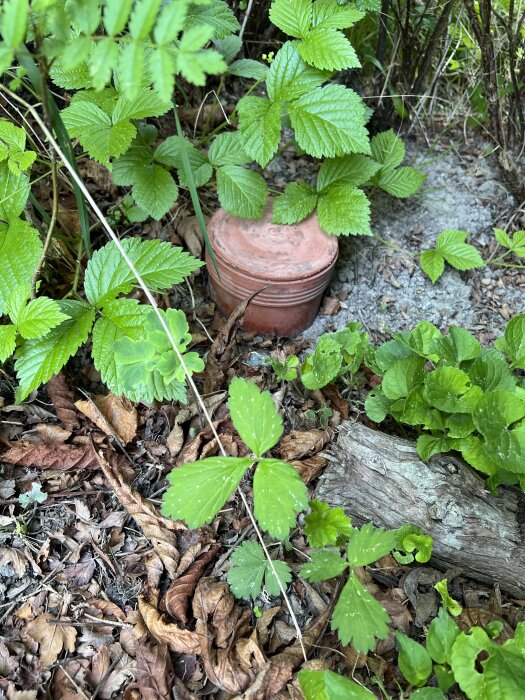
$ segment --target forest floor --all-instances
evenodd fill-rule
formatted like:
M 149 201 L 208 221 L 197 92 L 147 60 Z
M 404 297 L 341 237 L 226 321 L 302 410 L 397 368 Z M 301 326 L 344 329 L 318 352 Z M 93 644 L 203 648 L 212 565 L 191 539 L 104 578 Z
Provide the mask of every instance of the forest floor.
M 4 467 L 0 493 L 0 696 L 10 700 L 95 700 L 162 700 L 204 697 L 296 700 L 301 697 L 294 672 L 303 662 L 292 621 L 281 599 L 262 595 L 252 604 L 234 599 L 225 580 L 235 546 L 255 535 L 239 498 L 235 497 L 210 526 L 191 531 L 160 516 L 160 506 L 168 472 L 177 465 L 217 453 L 217 445 L 190 396 L 189 406 L 135 405 L 116 397 L 102 398 L 104 389 L 92 364 L 81 354 L 40 392 L 18 407 L 12 404 L 12 377 L 0 378 L 0 437 Z M 414 256 L 433 243 L 436 235 L 446 228 L 466 229 L 487 258 L 494 247 L 490 229 L 513 216 L 513 207 L 480 145 L 456 146 L 434 146 L 422 167 L 430 173 L 423 193 L 411 200 L 393 203 L 382 196 L 374 198 L 374 231 L 400 251 L 374 240 L 351 238 L 342 242 L 339 263 L 320 315 L 301 340 L 267 339 L 224 323 L 208 297 L 205 273 L 172 295 L 170 303 L 185 309 L 192 324 L 195 348 L 218 361 L 220 372 L 211 378 L 206 400 L 227 451 L 236 456 L 245 450 L 228 416 L 224 380 L 234 374 L 249 377 L 270 390 L 283 411 L 287 433 L 276 453 L 294 464 L 311 488 L 328 461 L 320 454 L 336 436 L 338 422 L 362 411 L 362 391 L 357 388 L 350 402 L 333 389 L 307 397 L 297 386 L 276 386 L 265 359 L 305 350 L 324 332 L 360 320 L 376 339 L 391 330 L 409 328 L 424 318 L 441 327 L 464 325 L 486 343 L 501 333 L 507 319 L 523 310 L 525 276 L 519 271 L 490 268 L 464 273 L 448 270 L 434 286 L 421 272 Z M 313 586 L 295 577 L 289 589 L 290 602 L 305 636 L 311 668 L 332 668 L 359 681 L 382 697 L 378 683 L 395 695 L 405 683 L 396 668 L 393 635 L 366 657 L 340 645 L 328 625 L 338 581 Z M 392 627 L 418 639 L 428 618 L 410 587 L 435 595 L 428 581 L 435 573 L 426 565 L 419 583 L 406 575 L 412 570 L 387 557 L 380 562 L 388 577 L 371 567 L 359 574 L 392 616 Z M 450 592 L 466 606 L 460 621 L 466 625 L 501 619 L 508 634 L 511 626 L 525 617 L 524 601 L 512 601 L 495 586 L 493 590 L 457 575 L 450 583 Z M 190 221 L 176 227 L 151 224 L 140 234 L 182 244 L 198 255 L 202 245 Z M 307 545 L 299 528 L 289 538 L 294 549 L 277 551 L 297 574 Z M 18 497 L 39 485 L 43 498 L 22 508 Z M 108 180 L 91 179 L 100 201 L 112 197 Z M 333 408 L 330 420 L 323 417 L 322 406 Z M 426 152 L 423 143 L 417 143 L 417 154 Z M 249 496 L 249 482 L 241 484 Z

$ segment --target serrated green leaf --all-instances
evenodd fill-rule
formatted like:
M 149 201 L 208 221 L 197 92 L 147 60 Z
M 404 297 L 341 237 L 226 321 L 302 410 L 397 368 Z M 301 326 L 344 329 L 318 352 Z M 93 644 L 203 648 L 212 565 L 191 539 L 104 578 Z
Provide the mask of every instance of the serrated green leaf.
M 235 376 L 229 386 L 229 405 L 231 418 L 236 429 L 242 439 L 255 455 L 259 457 L 277 444 L 283 432 L 283 425 L 282 420 L 268 391 L 261 392 L 253 382 Z
M 510 236 L 503 230 L 499 228 L 494 228 L 493 231 L 496 239 L 499 244 L 504 247 L 510 250 L 512 247 L 512 242 Z
M 312 4 L 311 0 L 293 0 L 293 3 L 288 0 L 274 0 L 270 7 L 269 17 L 271 22 L 285 33 L 291 36 L 298 37 L 302 37 L 307 33 L 311 26 L 313 17 Z
M 313 5 L 313 19 L 312 23 L 314 27 L 321 25 L 324 27 L 328 27 L 336 29 L 344 29 L 349 28 L 362 19 L 365 15 L 353 5 L 349 3 L 343 4 L 334 4 L 332 0 L 317 0 Z
M 332 235 L 372 235 L 370 224 L 370 203 L 365 193 L 359 189 L 348 185 L 332 184 L 319 195 L 318 206 L 318 218 L 321 228 L 326 232 Z
M 432 659 L 437 663 L 441 664 L 450 663 L 451 657 L 452 647 L 460 631 L 456 623 L 450 616 L 445 608 L 440 608 L 437 617 L 432 620 L 427 633 L 426 642 L 426 648 Z
M 168 517 L 184 520 L 189 528 L 196 528 L 212 521 L 216 515 L 238 486 L 243 475 L 252 464 L 252 460 L 247 458 L 223 457 L 210 457 L 194 463 L 185 464 L 174 469 L 167 477 L 171 485 L 163 496 L 162 514 Z
M 429 250 L 422 253 L 420 259 L 420 264 L 423 271 L 431 280 L 433 284 L 440 278 L 444 270 L 444 259 L 441 254 L 434 250 Z
M 178 136 L 169 137 L 156 148 L 153 154 L 155 161 L 176 168 L 181 187 L 188 187 L 181 150 L 181 145 Z M 197 149 L 185 138 L 184 145 L 196 187 L 200 187 L 207 183 L 211 177 L 213 172 L 212 168 L 205 153 Z
M 187 27 L 197 26 L 204 23 L 210 26 L 213 30 L 213 37 L 220 40 L 231 34 L 235 34 L 241 28 L 233 12 L 223 0 L 211 0 L 211 3 L 201 4 L 192 4 L 188 13 L 186 24 Z
M 263 581 L 269 595 L 279 595 L 281 591 L 278 580 L 273 571 L 260 544 L 254 541 L 247 541 L 242 543 L 240 547 L 235 550 L 231 557 L 233 567 L 228 571 L 227 579 L 232 591 L 237 598 L 255 600 L 262 590 Z M 273 566 L 282 585 L 284 588 L 290 582 L 292 577 L 290 569 L 286 563 L 278 560 L 273 560 Z
M 317 202 L 318 196 L 314 189 L 305 183 L 289 183 L 285 188 L 284 193 L 276 197 L 274 201 L 272 221 L 278 224 L 292 224 L 303 220 L 309 216 L 315 209 Z
M 426 179 L 427 175 L 410 166 L 406 166 L 395 169 L 382 169 L 374 179 L 374 183 L 381 189 L 393 196 L 400 198 L 407 198 L 412 196 L 419 190 Z
M 436 353 L 448 364 L 459 366 L 462 362 L 475 359 L 481 353 L 481 347 L 478 340 L 472 336 L 469 332 L 462 328 L 453 325 L 446 336 L 438 337 L 433 346 Z
M 353 571 L 340 595 L 334 610 L 331 627 L 336 631 L 342 644 L 348 645 L 351 641 L 357 651 L 366 654 L 375 647 L 376 639 L 387 639 L 389 632 L 388 625 L 390 618 L 387 612 L 380 604 L 366 589 L 361 583 Z
M 322 388 L 334 380 L 338 373 L 342 365 L 342 358 L 341 345 L 327 334 L 324 334 L 319 340 L 316 346 L 314 353 L 306 357 L 301 367 L 301 379 L 306 388 L 313 390 Z
M 89 56 L 88 61 L 89 71 L 95 90 L 101 90 L 110 82 L 113 70 L 117 63 L 119 56 L 119 51 L 118 44 L 108 37 L 106 37 L 95 43 L 95 45 Z
M 266 78 L 266 87 L 268 96 L 271 101 L 280 102 L 287 100 L 292 100 L 310 92 L 329 79 L 330 73 L 326 71 L 321 71 L 309 65 L 301 58 L 297 46 L 297 42 L 286 42 L 277 53 L 268 71 Z
M 226 165 L 218 168 L 216 173 L 217 181 L 217 192 L 220 204 L 227 211 L 235 216 L 250 219 L 258 219 L 262 217 L 267 196 L 267 187 L 263 178 L 260 174 L 236 165 Z
M 154 25 L 158 10 L 161 4 L 161 0 L 137 0 L 133 8 L 129 22 L 129 32 L 132 39 L 143 39 L 149 35 Z
M 353 47 L 343 33 L 333 28 L 321 24 L 309 31 L 299 43 L 298 48 L 301 57 L 308 63 L 319 69 L 333 71 L 361 67 L 361 64 Z
M 58 57 L 54 62 L 50 69 L 50 76 L 52 81 L 58 86 L 68 90 L 73 89 L 82 89 L 94 87 L 87 63 L 81 64 L 71 69 Z
M 257 80 L 257 81 L 262 80 L 266 77 L 268 71 L 268 67 L 258 61 L 250 59 L 240 59 L 231 63 L 228 67 L 228 74 L 243 78 Z
M 321 671 L 309 670 L 304 669 L 298 672 L 298 677 L 301 688 L 306 700 L 372 700 L 375 696 L 362 686 L 349 679 L 328 670 Z
M 110 36 L 116 36 L 122 32 L 128 20 L 133 2 L 133 0 L 110 0 L 104 4 L 103 21 L 106 32 Z
M 281 105 L 259 97 L 247 96 L 238 101 L 237 108 L 239 116 L 239 125 L 240 139 L 245 151 L 264 169 L 278 149 L 281 131 Z
M 183 0 L 183 2 L 171 2 L 164 5 L 158 17 L 154 30 L 154 40 L 157 45 L 167 44 L 175 40 L 184 27 L 187 16 L 189 2 Z
M 474 247 L 464 242 L 468 234 L 467 232 L 458 230 L 445 230 L 437 236 L 435 249 L 449 264 L 458 270 L 467 270 L 484 266 L 484 262 L 479 253 Z
M 153 90 L 146 88 L 141 88 L 133 98 L 129 98 L 124 95 L 120 96 L 118 100 L 112 115 L 112 121 L 115 123 L 122 120 L 129 119 L 127 120 L 143 119 L 149 117 L 157 117 L 161 116 L 171 109 L 172 106 L 169 101 L 162 100 Z
M 220 40 L 213 39 L 214 44 L 229 65 L 240 51 L 242 47 L 242 40 L 239 36 L 229 35 Z
M 20 219 L 12 219 L 9 224 L 0 222 L 0 315 L 5 313 L 6 303 L 13 290 L 22 285 L 29 285 L 32 275 L 41 255 L 42 247 L 37 231 L 26 222 Z
M 360 97 L 352 90 L 341 85 L 329 85 L 329 86 L 317 88 L 286 105 L 298 145 L 307 153 L 318 158 L 339 156 L 353 152 L 368 154 L 370 149 L 367 131 L 365 127 L 366 112 Z
M 170 173 L 164 167 L 154 164 L 152 164 L 143 168 L 137 173 L 133 184 L 132 193 L 135 201 L 139 207 L 154 219 L 159 220 L 171 209 L 178 197 L 178 187 Z
M 350 185 L 356 187 L 366 183 L 372 178 L 379 168 L 379 164 L 368 157 L 360 154 L 350 154 L 337 158 L 324 160 L 320 168 L 317 180 L 317 191 L 321 192 L 332 184 L 341 184 Z
M 29 195 L 30 191 L 29 177 L 23 173 L 14 173 L 9 167 L 9 161 L 0 162 L 0 224 L 6 221 L 11 221 L 11 225 L 15 225 L 14 221 L 22 212 Z
M 472 385 L 469 375 L 456 367 L 444 366 L 426 375 L 424 396 L 428 403 L 442 411 L 453 413 L 470 413 L 483 393 L 479 386 Z
M 335 549 L 324 548 L 320 550 L 311 552 L 311 560 L 301 566 L 300 573 L 301 577 L 313 583 L 324 581 L 342 574 L 348 567 L 348 562 L 343 559 L 339 551 Z
M 215 166 L 232 165 L 243 165 L 249 162 L 250 158 L 243 148 L 240 137 L 238 132 L 225 132 L 215 137 L 208 153 L 208 159 L 211 164 Z
M 143 44 L 136 42 L 131 42 L 123 47 L 117 67 L 117 70 L 121 92 L 132 99 L 138 92 L 142 83 L 145 60 L 145 54 Z
M 286 539 L 291 528 L 295 525 L 297 513 L 306 509 L 308 502 L 306 488 L 296 470 L 290 465 L 277 459 L 263 459 L 258 462 L 253 481 L 254 507 L 255 516 L 261 528 L 277 539 Z
M 79 301 L 62 301 L 59 308 L 69 318 L 42 338 L 26 340 L 20 345 L 15 354 L 15 367 L 19 384 L 16 394 L 16 399 L 19 404 L 35 389 L 46 382 L 64 366 L 68 360 L 87 339 L 90 330 L 93 323 L 95 311 L 91 306 Z
M 201 86 L 205 85 L 207 75 L 214 75 L 227 71 L 227 65 L 220 53 L 216 50 L 203 48 L 213 34 L 213 29 L 205 24 L 186 29 L 180 40 L 175 62 L 177 70 L 187 81 L 195 85 Z
M 347 553 L 348 561 L 351 566 L 364 566 L 373 563 L 390 552 L 396 547 L 397 539 L 397 535 L 396 531 L 387 531 L 382 528 L 374 528 L 372 523 L 367 523 L 360 528 L 353 530 L 347 545 Z
M 26 339 L 38 338 L 45 335 L 50 331 L 68 318 L 66 314 L 62 312 L 58 302 L 46 297 L 38 297 L 23 307 L 16 320 L 17 329 L 21 336 Z
M 70 70 L 81 64 L 88 62 L 88 57 L 94 48 L 94 44 L 90 36 L 86 37 L 79 36 L 75 42 L 67 46 L 61 55 L 61 58 Z
M 71 17 L 73 27 L 83 34 L 91 35 L 97 30 L 101 20 L 101 10 L 100 3 L 94 3 L 87 0 L 70 0 L 66 5 L 66 11 Z
M 176 71 L 175 58 L 171 49 L 167 47 L 160 46 L 150 51 L 147 56 L 148 68 L 153 78 L 153 84 L 156 91 L 162 100 L 170 100 L 173 96 L 175 81 L 175 75 Z
M 397 168 L 401 164 L 405 157 L 405 146 L 401 138 L 398 137 L 394 131 L 391 129 L 373 136 L 370 142 L 372 158 L 386 168 L 391 169 Z
M 151 374 L 155 366 L 155 346 L 147 339 L 132 340 L 131 338 L 124 336 L 113 343 L 113 351 L 115 360 L 117 383 L 124 388 L 124 393 L 130 392 L 139 391 L 147 384 L 149 375 Z
M 304 531 L 307 537 L 309 544 L 313 547 L 321 547 L 327 545 L 335 545 L 339 537 L 343 537 L 348 538 L 352 532 L 351 522 L 344 512 L 342 508 L 330 508 L 327 503 L 317 500 L 312 500 L 309 504 L 311 511 L 305 518 L 305 522 Z
M 150 307 L 146 305 L 140 305 L 136 299 L 123 299 L 110 300 L 103 308 L 100 316 L 95 323 L 92 333 L 92 355 L 96 369 L 101 373 L 101 379 L 115 395 L 120 396 L 124 391 L 124 387 L 119 383 L 113 347 L 115 342 L 125 336 L 135 339 L 143 338 L 143 329 L 146 316 L 150 312 Z
M 156 240 L 143 241 L 138 238 L 129 238 L 121 241 L 123 247 L 147 285 L 153 291 L 159 291 L 180 283 L 184 278 L 204 264 L 179 248 L 173 246 L 169 243 Z M 129 293 L 135 282 L 135 277 L 113 242 L 109 242 L 93 254 L 86 269 L 84 288 L 88 301 L 95 306 L 101 308 L 121 293 Z
M 384 393 L 389 399 L 395 400 L 408 395 L 411 390 L 422 382 L 424 374 L 424 359 L 418 356 L 413 355 L 408 357 L 394 361 L 385 374 L 381 386 Z
M 432 672 L 432 660 L 426 649 L 419 643 L 400 632 L 395 632 L 396 641 L 399 648 L 398 661 L 398 665 L 399 669 L 407 681 L 412 685 L 418 687 L 425 684 Z
M 28 0 L 4 0 L 3 5 L 0 25 L 1 33 L 6 45 L 12 49 L 16 49 L 25 39 L 29 10 L 29 4 Z
M 503 230 L 495 227 L 493 230 L 496 239 L 500 245 L 512 252 L 519 257 L 525 257 L 525 231 L 516 231 L 512 237 Z
M 0 363 L 4 363 L 13 353 L 15 351 L 16 343 L 16 327 L 11 324 L 0 326 Z

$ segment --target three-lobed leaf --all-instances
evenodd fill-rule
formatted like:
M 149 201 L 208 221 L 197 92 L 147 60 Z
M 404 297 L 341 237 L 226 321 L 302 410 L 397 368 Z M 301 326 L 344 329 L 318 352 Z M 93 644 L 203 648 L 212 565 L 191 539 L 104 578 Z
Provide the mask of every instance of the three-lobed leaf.
M 261 392 L 253 382 L 236 377 L 230 382 L 229 393 L 229 402 L 230 413 L 233 423 L 241 438 L 257 457 L 261 457 L 266 452 L 277 444 L 283 432 L 283 425 L 282 420 L 268 391 Z
M 281 591 L 280 583 L 284 588 L 291 580 L 291 570 L 285 562 L 278 560 L 273 560 L 271 565 L 260 544 L 254 541 L 245 541 L 234 552 L 231 557 L 232 568 L 228 571 L 227 579 L 232 591 L 237 598 L 255 600 L 262 591 L 264 585 L 269 595 L 279 595 Z

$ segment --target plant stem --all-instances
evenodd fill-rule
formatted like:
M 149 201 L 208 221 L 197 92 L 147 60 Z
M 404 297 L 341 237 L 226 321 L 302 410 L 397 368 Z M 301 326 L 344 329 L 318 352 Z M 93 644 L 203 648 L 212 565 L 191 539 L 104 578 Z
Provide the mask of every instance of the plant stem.
M 53 199 L 51 217 L 43 247 L 41 256 L 32 275 L 31 284 L 31 299 L 35 298 L 36 286 L 43 265 L 46 259 L 47 253 L 55 227 L 57 219 L 59 202 L 58 197 L 58 190 L 57 167 L 56 160 L 53 152 L 51 158 L 51 172 Z

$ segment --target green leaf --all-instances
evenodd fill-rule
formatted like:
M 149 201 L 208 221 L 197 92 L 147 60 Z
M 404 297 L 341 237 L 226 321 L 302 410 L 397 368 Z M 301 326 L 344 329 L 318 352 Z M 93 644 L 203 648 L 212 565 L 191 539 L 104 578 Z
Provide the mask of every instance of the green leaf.
M 263 581 L 269 595 L 279 595 L 281 591 L 278 580 L 273 571 L 260 544 L 254 541 L 245 541 L 234 552 L 231 557 L 233 567 L 228 571 L 227 579 L 232 591 L 237 598 L 255 600 L 262 591 Z M 290 569 L 284 561 L 274 560 L 273 565 L 284 589 L 292 578 Z
M 503 390 L 514 392 L 516 384 L 516 378 L 510 369 L 508 364 L 501 353 L 494 349 L 483 349 L 480 354 L 469 367 L 467 371 L 473 383 L 481 387 L 485 393 L 496 390 Z
M 497 442 L 503 433 L 509 433 L 508 429 L 511 425 L 520 421 L 525 417 L 525 402 L 511 392 L 499 390 L 486 393 L 482 396 L 472 412 L 475 425 L 478 431 L 489 441 Z
M 458 270 L 467 270 L 479 267 L 483 267 L 485 264 L 478 251 L 472 246 L 464 242 L 469 233 L 458 230 L 445 230 L 437 236 L 435 249 L 450 265 Z
M 418 687 L 425 684 L 432 672 L 432 660 L 427 650 L 419 643 L 398 631 L 394 635 L 399 648 L 398 661 L 398 665 L 399 669 L 407 681 L 412 685 Z
M 204 86 L 206 81 L 206 74 L 217 74 L 227 70 L 227 65 L 219 52 L 213 49 L 203 49 L 213 35 L 213 29 L 207 25 L 203 24 L 186 30 L 180 39 L 176 60 L 177 69 L 186 80 L 195 85 Z
M 255 515 L 261 528 L 277 539 L 285 539 L 288 535 L 290 529 L 295 525 L 297 513 L 306 509 L 308 503 L 306 487 L 295 469 L 285 462 L 275 459 L 263 459 L 258 462 L 253 481 L 254 509 Z
M 35 504 L 42 503 L 47 500 L 47 494 L 43 492 L 40 484 L 33 482 L 30 490 L 24 493 L 19 495 L 18 501 L 22 508 L 27 508 L 31 504 Z
M 215 137 L 208 153 L 208 159 L 211 164 L 215 166 L 234 165 L 243 165 L 249 162 L 250 156 L 245 152 L 241 142 L 240 136 L 238 132 L 225 132 Z
M 118 100 L 112 115 L 112 121 L 115 123 L 125 119 L 130 120 L 143 119 L 149 117 L 157 117 L 161 116 L 171 109 L 171 105 L 169 101 L 164 101 L 152 90 L 148 88 L 141 88 L 132 99 L 122 94 Z
M 349 679 L 328 670 L 320 671 L 302 669 L 298 674 L 299 683 L 306 700 L 371 700 L 376 697 L 362 686 Z
M 180 248 L 174 247 L 170 243 L 157 240 L 142 241 L 138 238 L 128 238 L 121 241 L 124 249 L 145 282 L 152 291 L 167 289 L 180 282 L 204 263 L 194 258 Z M 88 302 L 97 307 L 103 307 L 120 293 L 129 293 L 135 284 L 135 277 L 113 242 L 109 242 L 93 254 L 86 269 L 84 288 Z
M 133 185 L 142 169 L 150 165 L 152 161 L 153 154 L 150 148 L 136 140 L 129 150 L 119 158 L 113 161 L 112 166 L 112 178 L 115 185 L 122 186 L 128 186 Z
M 280 0 L 274 0 L 270 8 L 269 16 L 270 22 L 290 36 L 301 37 L 305 35 L 311 27 L 313 16 L 311 0 Z
M 347 553 L 348 561 L 351 566 L 365 566 L 376 561 L 392 551 L 396 545 L 398 537 L 396 530 L 386 531 L 382 528 L 374 528 L 372 523 L 367 523 L 359 529 L 353 529 L 347 547 Z
M 7 224 L 0 221 L 0 316 L 6 312 L 6 303 L 11 294 L 17 287 L 29 285 L 34 271 L 41 255 L 42 247 L 37 231 L 26 222 L 20 219 L 13 219 Z
M 339 156 L 353 152 L 368 154 L 370 149 L 367 131 L 365 127 L 366 112 L 360 97 L 352 90 L 341 85 L 330 85 L 325 87 L 317 88 L 287 104 L 287 108 L 298 145 L 308 154 L 318 158 Z
M 121 53 L 117 68 L 117 72 L 120 83 L 120 88 L 122 92 L 130 98 L 133 98 L 138 92 L 142 84 L 145 60 L 145 55 L 143 45 L 137 42 L 131 42 L 125 46 Z
M 184 0 L 181 2 L 171 2 L 163 6 L 156 23 L 154 30 L 154 40 L 157 45 L 168 44 L 175 40 L 184 27 L 186 23 L 189 3 Z
M 433 284 L 440 278 L 444 270 L 444 259 L 441 254 L 434 250 L 427 250 L 422 253 L 420 259 L 420 264 L 423 271 L 431 280 Z
M 171 209 L 178 197 L 178 187 L 170 173 L 163 166 L 152 164 L 139 170 L 136 174 L 132 190 L 133 198 L 139 207 L 154 219 L 159 220 Z
M 450 616 L 445 608 L 440 608 L 438 616 L 432 620 L 427 633 L 426 642 L 426 646 L 427 650 L 434 661 L 440 664 L 450 663 L 452 647 L 460 631 L 456 623 Z
M 113 351 L 115 360 L 117 381 L 126 395 L 130 392 L 139 391 L 147 384 L 149 376 L 155 367 L 155 346 L 149 340 L 141 339 L 135 341 L 128 337 L 124 336 L 113 343 Z
M 100 316 L 95 323 L 92 333 L 92 355 L 96 369 L 101 373 L 101 379 L 115 395 L 119 396 L 125 391 L 118 379 L 114 350 L 114 342 L 125 336 L 137 340 L 143 336 L 144 321 L 151 308 L 146 305 L 140 305 L 136 299 L 123 299 L 110 300 L 103 308 Z
M 10 48 L 15 49 L 23 42 L 25 38 L 29 11 L 29 4 L 28 0 L 4 0 L 3 4 L 0 27 L 2 36 L 6 45 Z
M 370 142 L 371 152 L 373 159 L 389 170 L 396 168 L 401 164 L 405 157 L 405 146 L 401 138 L 398 137 L 392 129 L 374 135 Z
M 380 387 L 377 389 L 369 392 L 365 400 L 365 410 L 369 419 L 377 423 L 379 423 L 383 421 L 389 413 L 392 404 L 392 400 L 387 398 Z
M 192 4 L 189 10 L 185 27 L 191 27 L 206 24 L 212 28 L 214 38 L 221 40 L 231 34 L 235 34 L 241 28 L 233 12 L 223 0 L 211 0 L 211 3 L 199 4 Z
M 253 382 L 235 376 L 230 383 L 228 403 L 232 421 L 241 438 L 258 458 L 277 444 L 283 432 L 283 425 L 282 420 L 268 391 L 261 392 Z
M 15 351 L 16 343 L 16 327 L 11 324 L 0 326 L 0 363 L 4 363 L 13 353 Z
M 279 224 L 293 224 L 303 220 L 309 216 L 314 210 L 316 206 L 318 196 L 314 189 L 305 183 L 294 183 L 287 184 L 283 193 L 274 199 L 272 222 Z
M 311 560 L 301 566 L 300 573 L 301 577 L 313 583 L 327 580 L 338 576 L 348 568 L 348 563 L 341 556 L 338 550 L 326 548 L 320 550 L 311 552 Z
M 312 390 L 319 389 L 333 381 L 339 372 L 342 364 L 342 358 L 341 345 L 327 334 L 324 334 L 319 340 L 313 354 L 307 355 L 301 367 L 301 378 L 305 387 Z
M 459 616 L 463 610 L 460 604 L 451 597 L 448 591 L 447 579 L 443 579 L 434 586 L 441 598 L 444 606 L 445 606 L 449 613 L 455 617 Z
M 455 367 L 444 366 L 426 375 L 424 397 L 434 408 L 451 413 L 470 413 L 483 394 L 482 390 L 477 386 L 473 386 L 469 375 Z
M 118 44 L 110 38 L 106 37 L 95 43 L 95 45 L 89 56 L 88 62 L 90 75 L 95 89 L 102 90 L 110 82 L 113 70 L 117 63 L 119 56 L 119 51 Z
M 433 347 L 436 341 L 441 340 L 441 334 L 435 325 L 427 321 L 421 321 L 416 326 L 404 339 L 401 333 L 398 337 L 409 346 L 411 350 L 422 357 L 436 362 L 439 358 L 433 351 Z
M 195 528 L 211 522 L 216 515 L 238 486 L 243 475 L 252 464 L 252 460 L 248 458 L 222 457 L 211 457 L 196 462 L 183 465 L 172 470 L 167 478 L 171 485 L 163 496 L 162 514 L 176 520 L 180 519 L 185 521 L 189 528 Z
M 69 317 L 61 311 L 59 303 L 47 297 L 38 297 L 30 302 L 22 308 L 15 321 L 18 331 L 23 338 L 28 339 L 38 338 L 46 334 Z
M 14 173 L 9 167 L 9 161 L 0 162 L 0 227 L 6 226 L 3 222 L 8 221 L 11 227 L 18 227 L 21 225 L 14 220 L 22 213 L 30 192 L 29 177 L 23 173 Z M 23 225 L 27 222 L 21 222 Z
M 525 257 L 525 231 L 516 231 L 511 238 L 506 232 L 501 229 L 495 228 L 494 231 L 495 236 L 498 243 L 519 257 Z
M 258 61 L 250 59 L 240 59 L 231 63 L 228 67 L 228 73 L 242 78 L 251 79 L 259 81 L 264 79 L 266 76 L 268 71 L 268 67 Z
M 147 56 L 149 73 L 153 76 L 153 84 L 156 91 L 162 100 L 171 100 L 174 90 L 176 69 L 174 56 L 172 51 L 166 47 L 160 46 L 150 51 Z
M 420 563 L 425 563 L 429 561 L 431 556 L 433 541 L 431 536 L 424 534 L 418 527 L 407 525 L 397 530 L 398 540 L 395 551 L 393 553 L 395 559 L 399 562 L 405 564 L 411 563 L 415 560 Z M 415 556 L 412 552 L 416 552 Z
M 250 219 L 258 219 L 262 217 L 267 196 L 267 189 L 265 181 L 260 174 L 236 165 L 226 165 L 218 168 L 216 173 L 217 181 L 217 192 L 220 204 L 227 211 L 235 216 Z
M 278 149 L 281 131 L 281 107 L 279 103 L 273 103 L 261 97 L 247 96 L 238 101 L 237 108 L 239 116 L 239 129 L 241 142 L 245 151 L 263 168 L 268 164 Z
M 128 20 L 133 2 L 133 0 L 110 0 L 104 4 L 103 21 L 106 31 L 109 36 L 116 36 L 122 32 Z
M 434 349 L 447 364 L 455 365 L 459 366 L 462 362 L 475 359 L 480 355 L 481 347 L 478 340 L 472 336 L 469 332 L 462 328 L 453 325 L 446 336 L 439 337 L 435 340 Z
M 428 461 L 433 455 L 448 452 L 451 448 L 451 442 L 446 436 L 440 435 L 433 435 L 423 434 L 418 437 L 416 444 L 417 453 L 423 461 Z
M 393 196 L 400 198 L 407 198 L 412 196 L 419 190 L 426 179 L 427 175 L 410 166 L 407 166 L 395 169 L 385 169 L 381 170 L 374 180 L 374 183 L 381 189 Z
M 129 32 L 132 39 L 143 39 L 147 37 L 151 31 L 155 22 L 158 10 L 161 4 L 161 0 L 137 0 L 132 11 L 129 23 Z
M 333 71 L 361 67 L 361 64 L 353 47 L 343 33 L 331 27 L 320 25 L 310 30 L 298 44 L 298 49 L 301 56 L 305 61 L 319 69 Z
M 59 57 L 54 62 L 50 69 L 50 76 L 53 82 L 58 86 L 68 90 L 73 89 L 80 89 L 93 87 L 92 79 L 90 75 L 87 63 L 81 64 L 72 69 L 67 66 Z
M 345 4 L 334 4 L 332 0 L 316 0 L 313 6 L 313 19 L 312 23 L 314 27 L 321 25 L 324 27 L 328 27 L 336 29 L 345 29 L 350 27 L 362 19 L 365 15 L 354 6 L 349 3 Z
M 333 183 L 351 185 L 355 187 L 367 183 L 374 175 L 380 166 L 369 157 L 359 154 L 350 154 L 337 158 L 324 160 L 320 168 L 317 180 L 317 191 L 321 192 Z
M 321 547 L 327 545 L 335 545 L 339 537 L 343 537 L 348 538 L 352 532 L 351 521 L 345 514 L 342 508 L 330 508 L 327 503 L 317 500 L 313 500 L 308 503 L 312 512 L 305 517 L 305 522 L 304 531 L 311 547 Z
M 525 369 L 525 314 L 521 314 L 511 319 L 506 326 L 504 337 L 504 351 L 511 361 L 511 367 L 515 369 Z
M 156 161 L 168 166 L 177 168 L 178 177 L 181 186 L 188 187 L 187 179 L 184 169 L 183 157 L 178 136 L 172 136 L 163 141 L 155 150 L 153 156 Z M 212 175 L 213 171 L 206 154 L 194 147 L 189 141 L 185 139 L 184 145 L 196 187 L 202 186 L 208 182 Z
M 296 42 L 286 42 L 277 53 L 268 71 L 266 79 L 266 86 L 268 97 L 272 102 L 282 102 L 286 100 L 292 100 L 310 92 L 329 79 L 330 73 L 326 71 L 321 71 L 305 63 L 299 53 Z
M 424 359 L 418 356 L 413 355 L 402 359 L 394 361 L 385 374 L 381 386 L 384 393 L 389 399 L 395 400 L 408 395 L 412 389 L 422 382 L 424 374 Z
M 331 628 L 337 632 L 342 645 L 348 645 L 351 641 L 357 652 L 366 654 L 375 647 L 376 639 L 387 639 L 389 632 L 388 624 L 391 619 L 386 611 L 361 583 L 354 572 L 352 572 L 340 595 L 334 610 Z
M 318 208 L 318 218 L 320 226 L 328 233 L 334 235 L 372 235 L 370 224 L 370 203 L 365 193 L 359 189 L 345 184 L 333 184 L 319 195 Z
M 68 360 L 87 339 L 93 323 L 95 312 L 93 308 L 83 302 L 77 301 L 59 301 L 61 311 L 69 318 L 42 338 L 25 340 L 17 350 L 15 355 L 16 359 L 15 367 L 19 384 L 16 394 L 16 399 L 19 404 L 35 389 L 46 382 L 62 368 Z

